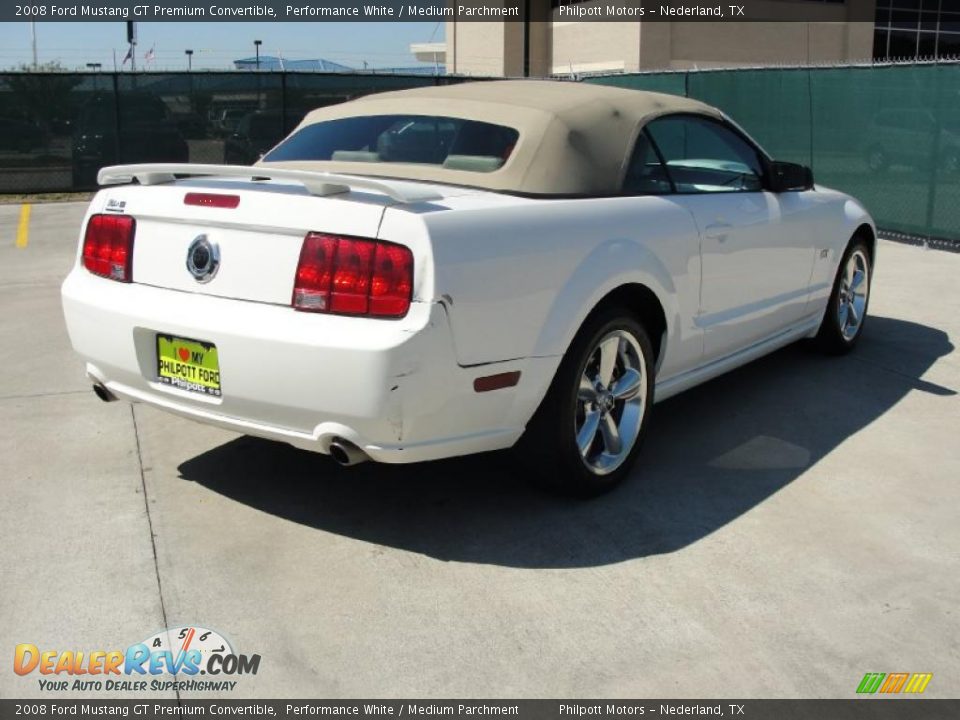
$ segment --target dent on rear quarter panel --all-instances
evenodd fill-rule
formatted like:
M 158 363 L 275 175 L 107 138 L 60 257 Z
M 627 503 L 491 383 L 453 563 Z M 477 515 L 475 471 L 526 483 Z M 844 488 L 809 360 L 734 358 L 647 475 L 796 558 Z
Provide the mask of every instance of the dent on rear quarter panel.
M 399 365 L 388 378 L 389 393 L 383 415 L 391 430 L 393 438 L 399 443 L 405 439 L 404 410 L 405 398 L 418 396 L 416 385 L 422 381 L 423 365 L 421 355 L 408 352 L 403 354 Z M 402 331 L 412 336 L 419 334 L 428 338 L 436 337 L 438 328 L 432 312 L 426 326 L 422 328 L 414 327 L 406 328 Z M 428 343 L 425 351 L 438 354 Z M 445 336 L 450 337 L 448 332 Z

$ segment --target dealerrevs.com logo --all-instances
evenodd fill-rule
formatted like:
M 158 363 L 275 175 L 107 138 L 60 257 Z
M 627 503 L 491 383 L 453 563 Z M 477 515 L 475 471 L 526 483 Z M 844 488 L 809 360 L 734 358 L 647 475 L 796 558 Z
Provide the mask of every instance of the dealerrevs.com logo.
M 122 650 L 68 650 L 42 649 L 31 643 L 18 644 L 15 648 L 13 670 L 19 676 L 36 676 L 40 689 L 46 691 L 85 691 L 140 692 L 148 690 L 213 691 L 232 691 L 239 682 L 233 678 L 245 675 L 256 675 L 262 657 L 258 654 L 239 654 L 219 632 L 197 626 L 184 626 L 161 631 Z

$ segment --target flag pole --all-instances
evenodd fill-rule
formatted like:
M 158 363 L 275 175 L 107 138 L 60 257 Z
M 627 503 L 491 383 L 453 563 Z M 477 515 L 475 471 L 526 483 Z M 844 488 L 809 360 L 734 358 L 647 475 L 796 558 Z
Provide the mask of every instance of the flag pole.
M 31 34 L 32 56 L 33 70 L 36 71 L 38 66 L 37 44 L 36 33 L 36 22 L 30 22 Z

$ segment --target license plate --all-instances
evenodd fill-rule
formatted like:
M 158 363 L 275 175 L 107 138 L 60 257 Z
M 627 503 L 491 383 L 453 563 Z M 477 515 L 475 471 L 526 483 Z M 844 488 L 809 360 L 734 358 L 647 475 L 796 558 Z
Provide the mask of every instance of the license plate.
M 166 335 L 157 334 L 158 381 L 180 389 L 207 395 L 221 396 L 220 374 L 217 347 L 209 343 Z

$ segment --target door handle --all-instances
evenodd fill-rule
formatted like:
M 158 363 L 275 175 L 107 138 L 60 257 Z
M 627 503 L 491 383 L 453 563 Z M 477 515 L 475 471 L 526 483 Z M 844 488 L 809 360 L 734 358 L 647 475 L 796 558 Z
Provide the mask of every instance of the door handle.
M 704 229 L 704 234 L 707 239 L 715 239 L 719 242 L 725 242 L 728 236 L 728 232 L 732 229 L 732 225 L 728 223 L 720 222 L 707 225 Z

